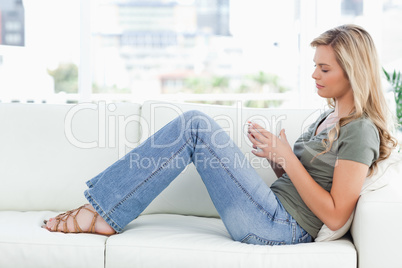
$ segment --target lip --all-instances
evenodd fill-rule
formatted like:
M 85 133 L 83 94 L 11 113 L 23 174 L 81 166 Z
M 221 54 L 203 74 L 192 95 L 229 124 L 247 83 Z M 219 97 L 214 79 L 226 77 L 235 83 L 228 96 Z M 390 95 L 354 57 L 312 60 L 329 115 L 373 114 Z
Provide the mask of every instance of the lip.
M 316 83 L 316 87 L 319 89 L 323 89 L 325 87 Z

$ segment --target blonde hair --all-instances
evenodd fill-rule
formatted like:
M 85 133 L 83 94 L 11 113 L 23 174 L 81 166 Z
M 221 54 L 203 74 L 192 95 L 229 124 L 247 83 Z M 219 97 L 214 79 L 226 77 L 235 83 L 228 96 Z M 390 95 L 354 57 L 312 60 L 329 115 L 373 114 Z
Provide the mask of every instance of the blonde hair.
M 331 148 L 334 141 L 339 137 L 340 127 L 345 125 L 350 122 L 363 116 L 370 118 L 377 128 L 379 132 L 380 140 L 380 150 L 379 157 L 370 167 L 368 176 L 372 175 L 374 170 L 376 170 L 378 162 L 388 158 L 391 153 L 392 149 L 396 147 L 397 142 L 391 135 L 388 129 L 389 113 L 381 85 L 380 66 L 376 49 L 373 41 L 368 32 L 361 27 L 356 25 L 343 25 L 327 31 L 311 41 L 311 47 L 317 47 L 323 45 L 329 45 L 334 50 L 337 62 L 342 68 L 352 87 L 354 99 L 354 113 L 340 119 L 333 129 L 329 132 L 327 140 L 323 141 L 327 149 L 320 154 L 328 152 Z M 326 99 L 332 109 L 335 105 L 335 99 Z

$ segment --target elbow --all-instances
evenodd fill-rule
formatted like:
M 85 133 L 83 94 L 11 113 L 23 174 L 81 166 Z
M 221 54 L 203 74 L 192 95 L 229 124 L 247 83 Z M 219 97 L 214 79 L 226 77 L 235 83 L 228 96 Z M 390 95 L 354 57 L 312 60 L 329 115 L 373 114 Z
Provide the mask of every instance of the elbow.
M 344 225 L 336 224 L 326 224 L 328 228 L 332 231 L 337 231 Z
M 340 218 L 335 218 L 326 223 L 325 223 L 328 228 L 332 231 L 337 231 L 343 227 L 346 224 L 347 220 L 339 219 Z

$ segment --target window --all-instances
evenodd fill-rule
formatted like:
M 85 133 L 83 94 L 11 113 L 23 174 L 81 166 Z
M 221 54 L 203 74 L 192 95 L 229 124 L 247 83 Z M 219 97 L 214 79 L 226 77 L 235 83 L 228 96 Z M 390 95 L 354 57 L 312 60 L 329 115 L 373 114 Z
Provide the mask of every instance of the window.
M 126 94 L 126 98 L 137 100 L 185 96 L 189 94 L 199 94 L 201 102 L 204 94 L 239 94 L 247 92 L 254 94 L 253 98 L 261 99 L 261 94 L 265 92 L 272 93 L 271 97 L 278 93 L 289 92 L 297 86 L 297 76 L 298 66 L 297 62 L 282 68 L 280 56 L 297 55 L 297 30 L 294 26 L 294 0 L 289 0 L 274 4 L 268 4 L 261 0 L 248 2 L 223 0 L 173 1 L 110 1 L 92 0 L 92 49 L 93 83 L 92 94 L 106 94 L 115 93 Z M 278 23 L 282 25 L 282 32 L 277 27 Z
M 224 99 L 219 103 L 231 104 L 240 98 L 245 106 L 254 105 L 262 107 L 307 107 L 320 106 L 324 103 L 315 93 L 314 83 L 311 78 L 313 50 L 309 45 L 310 41 L 323 31 L 344 23 L 354 23 L 362 25 L 373 35 L 384 67 L 389 70 L 402 70 L 402 4 L 402 0 L 289 0 L 277 1 L 255 0 L 168 0 L 92 0 L 88 1 L 70 0 L 46 0 L 28 1 L 0 0 L 0 11 L 2 19 L 0 54 L 0 101 L 32 98 L 49 102 L 58 101 L 131 101 L 140 102 L 147 99 L 185 100 L 213 103 L 213 99 Z M 15 8 L 10 8 L 10 3 L 15 4 Z
M 344 23 L 357 23 L 368 29 L 375 38 L 381 56 L 385 65 L 392 59 L 402 58 L 398 51 L 402 43 L 396 36 L 402 36 L 396 22 L 402 16 L 401 1 L 361 0 L 325 0 L 321 1 L 287 0 L 274 2 L 259 0 L 244 1 L 236 0 L 228 1 L 220 0 L 176 1 L 107 1 L 93 0 L 93 12 L 94 16 L 92 34 L 94 46 L 93 93 L 125 93 L 128 99 L 139 100 L 157 98 L 163 94 L 168 94 L 160 98 L 166 99 L 180 92 L 182 97 L 188 94 L 201 94 L 231 94 L 252 93 L 251 98 L 266 99 L 258 105 L 275 104 L 285 107 L 320 106 L 324 102 L 315 93 L 314 83 L 311 78 L 313 50 L 309 46 L 310 41 L 321 32 Z M 267 101 L 274 98 L 282 99 L 278 102 Z M 216 81 L 226 81 L 220 84 Z M 249 101 L 255 104 L 256 100 Z
M 12 31 L 13 32 L 20 32 L 22 29 L 22 22 L 18 21 L 7 21 L 4 25 L 4 30 L 8 32 Z
M 34 1 L 0 0 L 0 56 L 1 60 L 0 67 L 0 102 L 24 102 L 28 101 L 43 102 L 56 102 L 60 96 L 57 92 L 67 90 L 68 93 L 78 93 L 78 74 L 74 75 L 72 70 L 65 69 L 66 65 L 77 69 L 80 62 L 79 52 L 80 14 L 79 0 L 38 0 Z M 61 86 L 54 80 L 62 81 Z M 64 98 L 60 101 L 65 102 Z

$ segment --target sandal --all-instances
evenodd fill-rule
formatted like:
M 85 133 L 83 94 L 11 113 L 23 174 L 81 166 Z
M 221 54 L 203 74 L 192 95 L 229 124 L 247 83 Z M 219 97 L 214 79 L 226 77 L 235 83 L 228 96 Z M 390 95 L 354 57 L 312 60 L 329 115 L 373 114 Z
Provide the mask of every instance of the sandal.
M 55 218 L 56 221 L 54 230 L 48 230 L 54 232 L 75 233 L 95 233 L 95 226 L 96 220 L 99 215 L 98 213 L 94 211 L 89 209 L 84 205 L 76 209 L 68 211 L 57 216 Z M 83 231 L 80 227 L 76 219 L 79 213 L 82 209 L 84 209 L 93 213 L 93 218 L 90 226 L 88 230 L 87 231 Z M 71 215 L 73 219 L 75 231 L 70 231 L 67 226 L 67 221 Z M 59 227 L 60 223 L 63 223 L 64 230 L 59 230 Z M 46 223 L 48 221 L 44 221 L 46 225 Z

